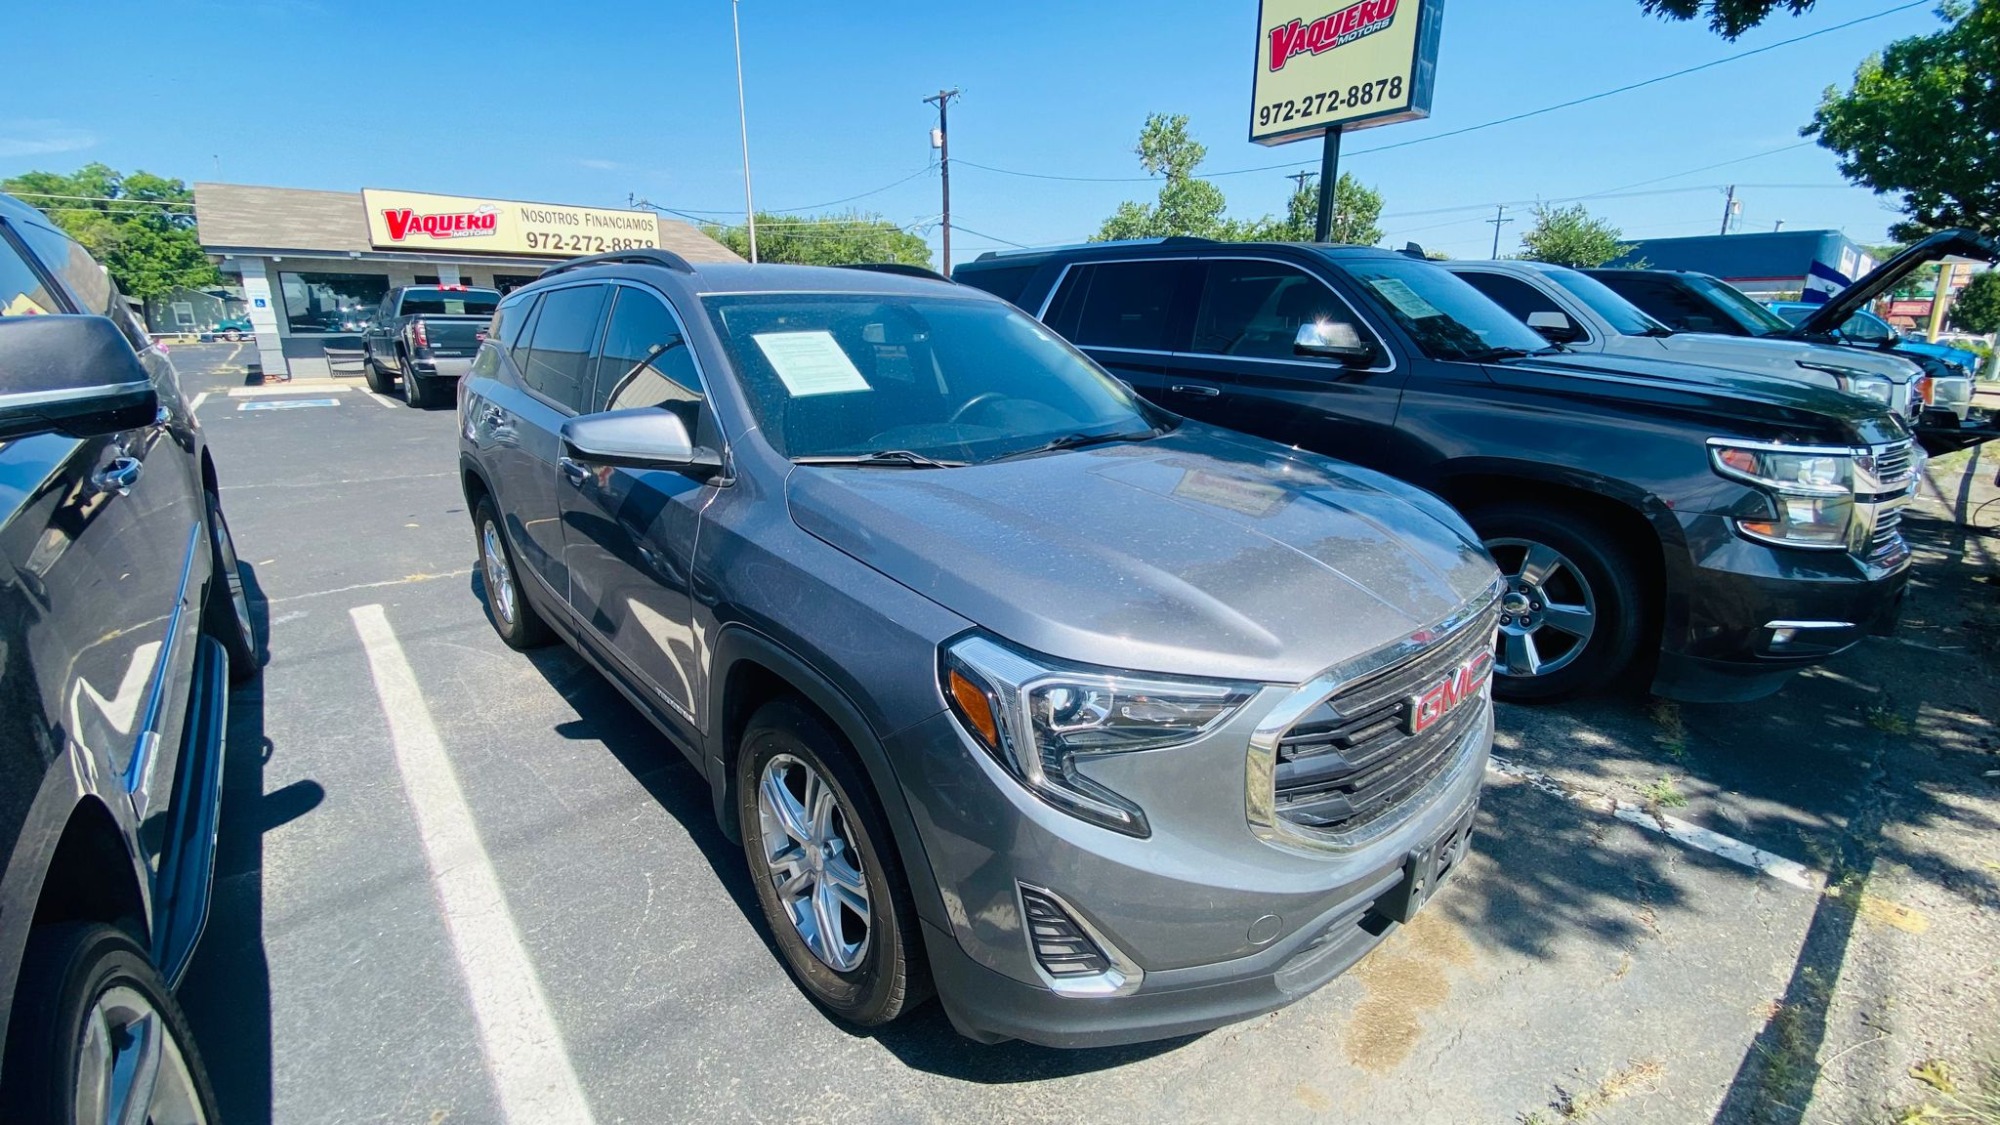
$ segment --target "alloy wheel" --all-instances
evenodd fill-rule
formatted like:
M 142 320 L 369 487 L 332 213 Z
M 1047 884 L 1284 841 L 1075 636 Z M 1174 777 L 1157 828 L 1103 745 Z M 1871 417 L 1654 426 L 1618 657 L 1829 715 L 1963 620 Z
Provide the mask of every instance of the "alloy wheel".
M 513 626 L 516 614 L 514 581 L 497 525 L 489 519 L 484 523 L 481 533 L 481 545 L 482 563 L 489 604 L 505 624 Z
M 205 1125 L 207 1119 L 191 1072 L 164 1018 L 143 995 L 130 987 L 114 986 L 97 999 L 86 1019 L 77 1045 L 73 1116 L 76 1122 L 109 1125 L 142 1122 L 152 1125 Z
M 765 764 L 759 778 L 757 798 L 762 848 L 779 903 L 805 944 L 820 961 L 838 972 L 851 972 L 861 964 L 869 946 L 872 916 L 869 892 L 847 820 L 832 786 L 813 766 L 794 756 L 779 754 Z
M 1596 630 L 1598 603 L 1586 577 L 1569 558 L 1547 545 L 1525 539 L 1503 538 L 1489 540 L 1486 545 L 1501 569 L 1505 582 L 1496 655 L 1500 675 L 1530 677 L 1552 674 L 1574 663 L 1583 654 Z

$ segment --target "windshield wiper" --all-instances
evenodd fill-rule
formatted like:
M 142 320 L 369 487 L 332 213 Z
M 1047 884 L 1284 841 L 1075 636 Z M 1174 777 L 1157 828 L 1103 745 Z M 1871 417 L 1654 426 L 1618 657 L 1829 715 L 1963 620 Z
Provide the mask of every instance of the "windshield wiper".
M 1464 358 L 1469 361 L 1482 363 L 1510 359 L 1524 358 L 1536 353 L 1516 347 L 1491 347 L 1480 351 L 1466 354 Z M 1549 349 L 1543 349 L 1545 354 Z
M 1011 453 L 997 460 L 1013 459 L 1043 453 L 1075 449 L 1092 445 L 1144 441 L 1158 437 L 1161 433 L 1157 428 L 1139 432 L 1106 434 L 1098 435 L 1077 433 L 1067 434 L 1037 446 Z
M 904 468 L 939 469 L 964 467 L 968 462 L 935 459 L 910 450 L 882 450 L 863 454 L 802 457 L 793 460 L 796 465 L 821 466 L 897 467 Z
M 1666 338 L 1676 334 L 1675 330 L 1662 325 L 1653 325 L 1636 334 L 1639 336 L 1649 338 Z

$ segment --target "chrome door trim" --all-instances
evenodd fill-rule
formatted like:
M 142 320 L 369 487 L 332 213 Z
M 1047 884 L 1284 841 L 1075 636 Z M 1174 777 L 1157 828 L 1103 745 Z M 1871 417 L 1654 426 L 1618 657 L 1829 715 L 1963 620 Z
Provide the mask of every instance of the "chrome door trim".
M 158 728 L 165 708 L 164 696 L 168 674 L 181 634 L 181 623 L 188 605 L 188 593 L 194 564 L 201 542 L 205 521 L 196 521 L 191 530 L 175 603 L 167 621 L 166 634 L 154 669 L 143 721 L 122 781 L 127 794 L 139 794 L 159 744 Z
M 152 387 L 151 381 L 137 380 L 130 382 L 46 391 L 24 392 L 0 395 L 0 405 L 16 408 L 60 404 L 107 396 L 140 393 Z

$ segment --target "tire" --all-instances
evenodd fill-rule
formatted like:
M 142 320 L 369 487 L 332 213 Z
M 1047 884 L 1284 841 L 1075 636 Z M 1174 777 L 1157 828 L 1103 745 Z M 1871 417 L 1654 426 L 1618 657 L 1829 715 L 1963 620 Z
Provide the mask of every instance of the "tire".
M 1508 592 L 1503 595 L 1501 632 L 1496 647 L 1495 696 L 1515 702 L 1554 701 L 1600 688 L 1622 673 L 1631 662 L 1644 631 L 1646 608 L 1640 567 L 1630 550 L 1601 525 L 1579 513 L 1542 505 L 1503 503 L 1477 508 L 1467 515 L 1508 580 Z
M 64 1124 L 118 1120 L 112 1111 L 78 1113 L 78 1093 L 86 1084 L 85 1073 L 100 1069 L 107 1074 L 134 1055 L 148 1028 L 162 1037 L 150 1112 L 143 1119 L 161 1122 L 216 1122 L 219 1116 L 211 1086 L 181 1010 L 143 950 L 124 930 L 100 923 L 68 923 L 32 931 L 23 959 L 6 1048 L 7 1088 L 0 1092 L 0 1121 Z M 120 1092 L 109 1080 L 98 1088 L 115 1098 Z
M 407 362 L 402 363 L 403 372 L 401 379 L 405 400 L 413 409 L 426 410 L 435 405 L 436 393 L 431 381 L 415 373 L 413 365 Z
M 375 362 L 371 354 L 364 353 L 363 362 L 364 377 L 371 391 L 380 394 L 390 394 L 394 388 L 394 380 L 384 373 Z
M 553 632 L 528 600 L 515 555 L 490 497 L 482 497 L 474 511 L 475 535 L 484 595 L 489 619 L 503 642 L 515 650 L 524 651 L 548 645 L 555 639 Z
M 885 1025 L 929 995 L 931 984 L 922 956 L 917 919 L 895 847 L 870 784 L 842 740 L 823 719 L 793 700 L 767 703 L 749 718 L 737 757 L 738 813 L 746 858 L 765 918 L 795 980 L 815 1001 L 840 1018 L 861 1026 Z M 789 797 L 798 831 L 785 829 L 766 790 L 767 783 Z M 838 921 L 831 928 L 818 926 L 823 901 Z M 810 883 L 796 898 L 785 898 L 781 884 Z M 857 890 L 867 912 L 865 922 L 856 910 Z M 817 840 L 809 848 L 799 835 Z
M 249 682 L 258 676 L 265 662 L 265 654 L 260 646 L 233 540 L 216 493 L 205 490 L 212 563 L 212 572 L 205 601 L 202 622 L 203 630 L 221 642 L 228 654 L 230 682 L 237 684 Z

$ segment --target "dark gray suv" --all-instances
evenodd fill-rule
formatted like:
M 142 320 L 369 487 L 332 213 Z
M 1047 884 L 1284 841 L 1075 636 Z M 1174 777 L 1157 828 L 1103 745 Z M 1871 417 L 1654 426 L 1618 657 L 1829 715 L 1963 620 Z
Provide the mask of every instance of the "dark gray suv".
M 1419 907 L 1464 856 L 1490 743 L 1497 572 L 1462 519 L 1432 496 L 1367 470 L 1184 420 L 1147 404 L 1043 326 L 996 298 L 918 271 L 715 265 L 652 250 L 568 262 L 502 302 L 460 398 L 462 469 L 492 624 L 517 649 L 561 637 L 605 673 L 706 777 L 721 824 L 740 839 L 776 943 L 803 989 L 836 1015 L 866 1026 L 889 1021 L 935 988 L 956 1027 L 972 1038 L 1083 1047 L 1194 1032 L 1284 1006 L 1330 980 Z

